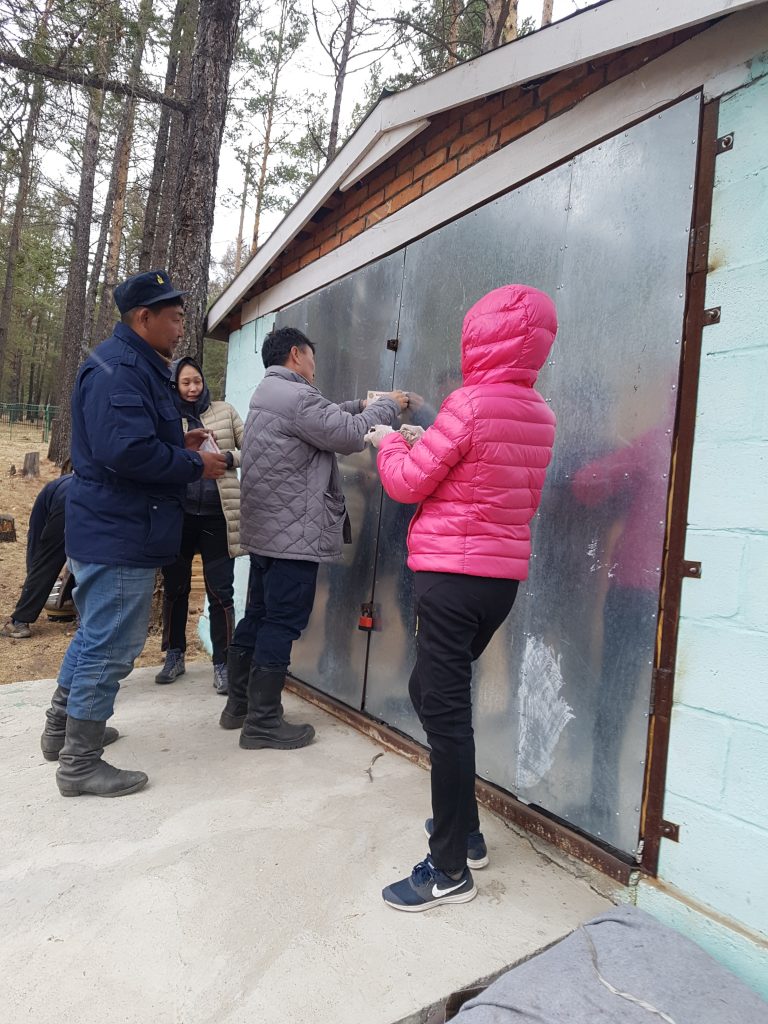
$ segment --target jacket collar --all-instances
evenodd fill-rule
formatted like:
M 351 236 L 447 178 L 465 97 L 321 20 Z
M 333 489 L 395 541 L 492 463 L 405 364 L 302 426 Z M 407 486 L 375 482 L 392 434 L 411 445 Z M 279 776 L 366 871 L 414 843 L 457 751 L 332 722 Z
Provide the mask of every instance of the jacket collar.
M 142 357 L 167 380 L 171 380 L 172 375 L 169 363 L 143 339 L 126 324 L 119 322 L 114 327 L 113 335 L 125 343 L 138 355 Z
M 265 376 L 278 376 L 284 379 L 305 385 L 317 390 L 316 385 L 313 384 L 300 374 L 290 370 L 283 366 L 270 366 L 266 371 Z

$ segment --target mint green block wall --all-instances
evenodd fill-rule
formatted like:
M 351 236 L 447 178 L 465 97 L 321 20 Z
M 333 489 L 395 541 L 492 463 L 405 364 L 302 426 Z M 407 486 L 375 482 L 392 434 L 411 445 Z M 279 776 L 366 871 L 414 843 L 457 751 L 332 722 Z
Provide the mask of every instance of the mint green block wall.
M 664 817 L 680 824 L 680 844 L 663 841 L 659 869 L 660 888 L 640 884 L 638 902 L 698 941 L 768 998 L 768 583 L 768 147 L 765 142 L 768 119 L 768 66 L 762 58 L 753 63 L 753 81 L 721 100 L 718 135 L 735 132 L 734 148 L 717 157 L 706 306 L 722 306 L 721 323 L 704 328 L 686 558 L 702 561 L 702 578 L 684 582 Z M 704 906 L 702 913 L 673 898 L 675 893 Z

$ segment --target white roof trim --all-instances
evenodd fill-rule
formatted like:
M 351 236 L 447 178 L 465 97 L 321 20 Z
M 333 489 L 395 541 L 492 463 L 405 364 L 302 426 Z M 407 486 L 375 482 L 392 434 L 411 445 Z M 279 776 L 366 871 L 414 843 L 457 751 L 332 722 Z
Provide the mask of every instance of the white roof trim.
M 652 39 L 710 19 L 758 5 L 766 0 L 643 0 L 612 0 L 606 2 L 459 66 L 428 81 L 380 101 L 360 127 L 209 310 L 208 329 L 212 331 L 263 274 L 340 184 L 354 177 L 355 168 L 371 154 L 383 135 L 467 102 Z
M 374 141 L 368 152 L 341 183 L 338 188 L 343 192 L 347 190 L 382 162 L 390 155 L 425 129 L 431 123 L 429 119 L 423 118 L 413 123 L 389 130 Z

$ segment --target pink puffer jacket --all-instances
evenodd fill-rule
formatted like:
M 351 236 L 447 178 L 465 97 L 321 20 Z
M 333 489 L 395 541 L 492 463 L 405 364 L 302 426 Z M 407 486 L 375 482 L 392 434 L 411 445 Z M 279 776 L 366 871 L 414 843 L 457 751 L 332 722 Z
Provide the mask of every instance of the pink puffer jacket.
M 404 503 L 420 502 L 408 531 L 409 567 L 415 571 L 431 571 L 523 580 L 527 578 L 531 548 L 529 523 L 537 510 L 554 439 L 556 418 L 533 385 L 553 343 L 557 329 L 556 309 L 547 294 L 527 286 L 511 285 L 494 290 L 477 302 L 465 316 L 462 334 L 462 366 L 464 386 L 451 393 L 443 403 L 435 421 L 411 449 L 398 431 L 383 438 L 377 464 L 384 488 L 390 497 Z

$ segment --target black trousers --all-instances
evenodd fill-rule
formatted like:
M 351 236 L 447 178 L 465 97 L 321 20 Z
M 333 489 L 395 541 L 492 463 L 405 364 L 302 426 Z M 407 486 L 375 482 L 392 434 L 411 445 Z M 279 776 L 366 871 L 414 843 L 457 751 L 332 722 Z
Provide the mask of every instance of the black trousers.
M 12 614 L 14 620 L 25 623 L 32 623 L 37 620 L 66 561 L 64 536 L 65 526 L 64 508 L 49 515 L 33 553 L 26 578 L 16 607 Z
M 191 568 L 194 555 L 199 552 L 202 558 L 205 586 L 208 599 L 211 637 L 214 664 L 225 664 L 234 625 L 233 587 L 234 577 L 234 559 L 229 556 L 226 520 L 223 515 L 207 516 L 185 515 L 180 554 L 175 563 L 163 568 L 164 589 L 162 650 L 186 650 L 186 628 L 191 580 Z
M 456 574 L 417 572 L 415 582 L 417 602 L 417 659 L 409 681 L 410 696 L 427 736 L 431 754 L 431 785 L 434 826 L 429 845 L 433 863 L 443 871 L 456 873 L 466 866 L 467 834 L 480 828 L 475 792 L 475 748 L 472 721 L 471 688 L 472 664 L 482 653 L 511 610 L 517 593 L 518 581 Z
M 288 669 L 293 642 L 299 638 L 309 621 L 315 598 L 318 563 L 304 560 L 281 559 L 251 554 L 247 602 L 244 614 L 235 631 L 233 645 L 240 648 L 252 650 L 252 664 L 263 668 Z

